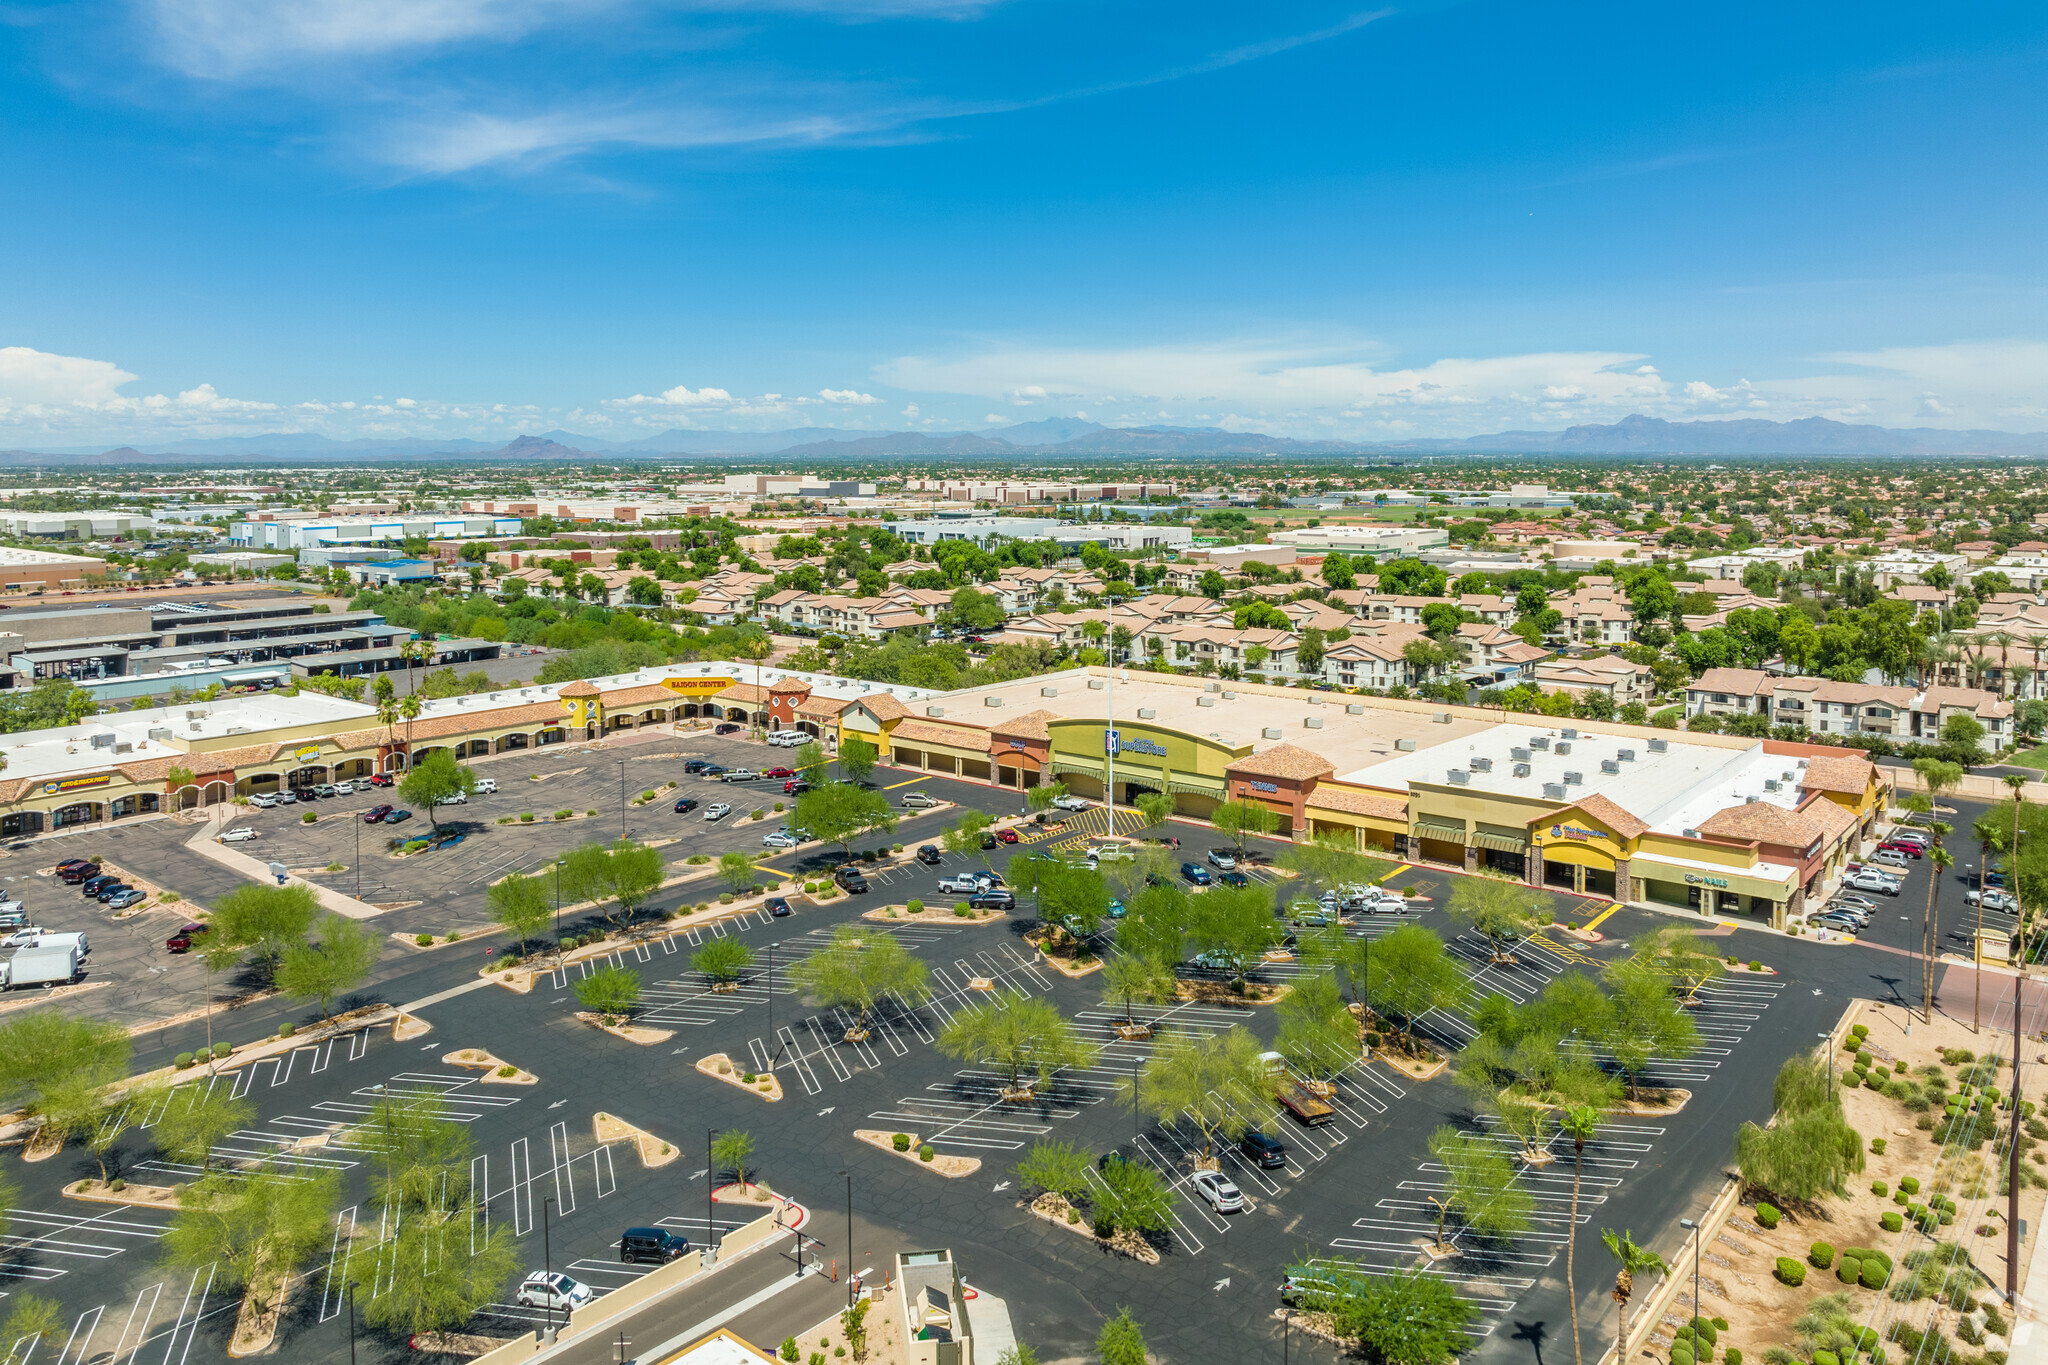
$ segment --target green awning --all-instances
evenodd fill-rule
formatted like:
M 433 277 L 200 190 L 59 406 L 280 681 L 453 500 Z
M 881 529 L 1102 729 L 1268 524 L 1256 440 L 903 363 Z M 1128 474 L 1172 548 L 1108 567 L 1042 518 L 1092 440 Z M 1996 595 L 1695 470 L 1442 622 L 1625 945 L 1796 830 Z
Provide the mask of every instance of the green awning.
M 1471 839 L 1472 846 L 1493 850 L 1521 854 L 1526 854 L 1528 847 L 1526 836 L 1511 836 L 1493 833 L 1485 830 L 1481 830 L 1474 833 Z
M 1461 822 L 1455 823 L 1419 815 L 1415 821 L 1414 833 L 1417 837 L 1463 844 L 1467 842 L 1468 834 L 1466 826 Z

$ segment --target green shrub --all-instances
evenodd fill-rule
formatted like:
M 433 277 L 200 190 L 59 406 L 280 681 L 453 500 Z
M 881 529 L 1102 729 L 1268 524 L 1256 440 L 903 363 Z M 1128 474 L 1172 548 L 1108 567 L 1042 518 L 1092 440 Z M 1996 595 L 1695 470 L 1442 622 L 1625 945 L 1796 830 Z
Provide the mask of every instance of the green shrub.
M 1872 1153 L 1878 1155 L 1883 1155 L 1887 1146 L 1887 1140 L 1883 1138 L 1876 1138 L 1872 1140 L 1870 1145 Z
M 1704 1339 L 1710 1349 L 1718 1343 L 1718 1330 L 1713 1323 L 1696 1316 L 1686 1328 L 1697 1338 Z
M 923 901 L 915 899 L 907 903 L 907 911 L 911 914 L 917 914 L 922 912 L 925 907 Z
M 1887 1266 L 1874 1257 L 1861 1261 L 1860 1282 L 1863 1287 L 1875 1290 L 1883 1288 L 1890 1275 Z
M 1725 1365 L 1742 1365 L 1743 1356 L 1740 1349 L 1731 1347 L 1724 1354 Z
M 1859 1023 L 1852 1026 L 1850 1030 L 1850 1034 L 1856 1038 L 1861 1039 L 1867 1036 L 1869 1032 L 1869 1026 L 1864 1024 Z
M 530 823 L 534 821 L 535 817 L 534 813 L 530 812 L 523 812 L 519 817 L 520 823 Z
M 302 823 L 307 824 L 311 824 L 316 822 L 318 816 L 313 812 L 309 811 L 303 813 L 301 817 Z
M 719 904 L 724 905 L 731 905 L 734 901 L 734 897 L 730 892 L 720 894 L 719 900 Z
M 1880 1224 L 1883 1230 L 1889 1233 L 1896 1233 L 1902 1230 L 1903 1220 L 1899 1213 L 1888 1211 L 1880 1215 Z
M 278 1036 L 281 1038 L 289 1038 L 294 1036 L 296 1029 L 294 1023 L 288 1021 L 280 1024 L 278 1028 Z
M 788 1362 L 792 1365 L 800 1359 L 801 1351 L 794 1336 L 786 1338 L 779 1349 L 778 1354 L 783 1361 Z
M 777 802 L 773 804 L 773 812 L 780 813 L 785 810 L 785 803 Z
M 929 1163 L 934 1159 L 935 1151 L 929 1143 L 920 1145 L 918 1156 L 920 1161 Z
M 1894 1074 L 1903 1075 L 1908 1071 L 1907 1064 L 1904 1060 L 1899 1060 L 1894 1062 L 1893 1066 Z
M 1881 1266 L 1886 1274 L 1890 1273 L 1893 1263 L 1889 1254 L 1882 1251 L 1868 1248 L 1845 1248 L 1843 1254 L 1861 1260 L 1873 1260 Z
M 1696 1365 L 1696 1358 L 1685 1342 L 1675 1342 L 1671 1348 L 1670 1357 L 1670 1365 Z
M 1813 1365 L 1840 1365 L 1840 1359 L 1835 1353 L 1825 1350 L 1815 1350 L 1813 1358 Z
M 1903 1178 L 1899 1181 L 1899 1189 L 1910 1196 L 1918 1193 L 1920 1188 L 1920 1181 L 1915 1177 L 1908 1176 Z
M 1775 1272 L 1776 1278 L 1786 1285 L 1796 1287 L 1803 1284 L 1807 1267 L 1790 1257 L 1780 1257 L 1776 1259 Z
M 909 1150 L 911 1140 L 909 1134 L 899 1132 L 892 1135 L 892 1144 L 895 1151 L 902 1152 Z
M 1902 1207 L 1906 1206 L 1909 1201 L 1905 1191 L 1903 1188 L 1895 1192 L 1892 1198 L 1892 1202 Z
M 107 1186 L 110 1191 L 118 1193 L 125 1189 L 125 1180 L 117 1176 L 109 1180 Z
M 756 1073 L 749 1070 L 742 1073 L 742 1082 L 750 1085 L 755 1083 L 757 1079 Z
M 1712 1321 L 1712 1325 L 1717 1333 L 1724 1333 L 1729 1330 L 1729 1322 L 1724 1318 L 1716 1316 Z
M 1851 1285 L 1859 1283 L 1860 1273 L 1860 1261 L 1845 1251 L 1836 1269 L 1838 1280 Z
M 1844 1040 L 1842 1045 L 1844 1050 L 1853 1053 L 1858 1052 L 1862 1046 L 1861 1038 L 1852 1036 Z
M 1887 1197 L 1889 1193 L 1889 1188 L 1886 1182 L 1882 1181 L 1876 1181 L 1872 1183 L 1871 1192 L 1880 1198 Z
M 194 1065 L 194 1054 L 190 1052 L 180 1052 L 174 1059 L 173 1066 L 178 1069 L 186 1069 Z
M 1809 1247 L 1808 1262 L 1816 1269 L 1828 1269 L 1834 1262 L 1835 1250 L 1830 1244 L 1817 1240 Z
M 963 904 L 956 905 L 954 913 L 958 917 L 968 917 L 970 913 L 969 907 Z
M 212 1048 L 212 1054 L 216 1059 L 225 1058 L 231 1055 L 232 1049 L 227 1042 L 216 1042 Z
M 415 935 L 415 944 L 422 947 L 429 946 L 433 943 L 433 937 L 431 933 L 422 932 Z
M 1762 965 L 1760 961 L 1756 960 L 1752 960 L 1749 964 L 1749 970 L 1756 972 L 1762 970 Z
M 569 819 L 573 816 L 573 811 L 569 809 L 560 809 L 553 812 L 552 818 L 557 821 L 564 821 Z
M 1774 1229 L 1778 1224 L 1782 1216 L 1781 1211 L 1767 1203 L 1759 1203 L 1755 1210 L 1757 1224 L 1767 1230 Z

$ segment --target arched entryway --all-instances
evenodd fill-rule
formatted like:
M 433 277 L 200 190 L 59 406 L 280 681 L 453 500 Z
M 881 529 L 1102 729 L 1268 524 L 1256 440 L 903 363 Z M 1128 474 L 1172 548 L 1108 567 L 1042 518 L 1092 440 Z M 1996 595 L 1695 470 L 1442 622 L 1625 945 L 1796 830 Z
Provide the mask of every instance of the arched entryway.
M 199 805 L 202 799 L 201 789 L 195 784 L 188 784 L 171 793 L 171 799 L 174 809 L 181 810 L 191 809 Z
M 232 792 L 228 782 L 216 780 L 205 785 L 202 794 L 202 804 L 210 806 L 231 800 Z
M 45 826 L 45 818 L 40 811 L 22 811 L 0 815 L 0 836 L 10 837 L 31 835 L 41 833 Z
M 98 822 L 104 818 L 104 809 L 100 802 L 80 802 L 54 810 L 50 817 L 53 830 Z

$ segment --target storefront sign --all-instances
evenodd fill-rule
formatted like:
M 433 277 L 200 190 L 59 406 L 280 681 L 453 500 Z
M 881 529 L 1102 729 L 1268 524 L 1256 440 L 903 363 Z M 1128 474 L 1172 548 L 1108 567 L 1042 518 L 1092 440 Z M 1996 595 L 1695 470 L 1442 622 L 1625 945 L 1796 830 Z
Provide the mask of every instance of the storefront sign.
M 1566 825 L 1552 825 L 1551 830 L 1551 838 L 1597 839 L 1604 837 L 1603 831 Z
M 736 685 L 739 680 L 729 677 L 715 676 L 711 677 L 671 677 L 663 680 L 662 685 L 674 692 L 690 697 L 706 697 L 714 695 Z
M 1153 741 L 1139 737 L 1121 741 L 1121 751 L 1165 758 L 1169 752 L 1162 746 Z M 1113 748 L 1112 752 L 1118 752 Z
M 294 760 L 303 764 L 315 762 L 321 757 L 321 747 L 317 744 L 297 748 L 294 752 Z
M 1725 889 L 1730 886 L 1728 879 L 1720 877 L 1706 876 L 1689 873 L 1685 873 L 1684 878 L 1687 883 Z
M 1277 795 L 1278 789 L 1277 784 L 1261 782 L 1253 782 L 1246 784 L 1250 790 Z
M 1009 747 L 1014 750 L 1026 750 L 1028 741 L 1016 739 L 1008 740 Z
M 42 786 L 43 793 L 54 795 L 103 786 L 111 782 L 113 774 L 97 774 L 45 782 Z

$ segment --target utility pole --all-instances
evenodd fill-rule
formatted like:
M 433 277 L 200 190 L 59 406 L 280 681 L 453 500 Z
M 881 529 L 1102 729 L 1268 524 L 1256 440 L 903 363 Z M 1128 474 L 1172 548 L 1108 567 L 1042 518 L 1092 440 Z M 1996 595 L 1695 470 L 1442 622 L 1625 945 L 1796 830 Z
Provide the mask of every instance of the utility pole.
M 853 1286 L 855 1275 L 851 1183 L 850 1170 L 843 1168 L 840 1173 L 845 1180 L 846 1197 L 848 1255 L 847 1263 L 848 1279 L 848 1310 L 852 1309 L 854 1301 Z
M 2024 780 L 2007 779 L 2014 798 L 2014 836 L 2008 858 L 2010 892 L 2014 900 L 2015 928 L 2014 935 L 2013 1068 L 2011 1088 L 2011 1135 L 2008 1172 L 2009 1200 L 2007 1213 L 2006 1296 L 2009 1303 L 2016 1304 L 2018 1292 L 2020 1149 L 2018 1140 L 2023 1111 L 2021 1081 L 2022 1011 L 2027 959 L 2024 944 L 2024 910 L 2019 898 L 2019 805 L 2024 799 Z M 1980 906 L 1985 886 L 1980 878 Z

